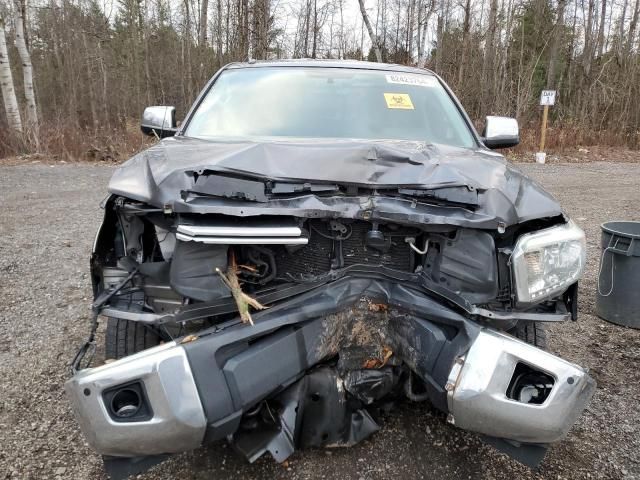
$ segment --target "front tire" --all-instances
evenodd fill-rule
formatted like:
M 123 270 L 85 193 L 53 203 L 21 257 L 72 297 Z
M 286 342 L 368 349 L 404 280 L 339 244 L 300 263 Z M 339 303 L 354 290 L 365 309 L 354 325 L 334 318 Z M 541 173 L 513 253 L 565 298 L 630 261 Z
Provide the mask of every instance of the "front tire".
M 139 322 L 130 321 L 116 318 L 108 317 L 105 341 L 105 355 L 106 359 L 119 359 L 158 345 L 161 343 L 162 339 L 156 332 L 149 327 Z
M 547 350 L 547 338 L 545 329 L 545 325 L 541 322 L 525 321 L 521 321 L 516 324 L 516 326 L 506 332 L 519 339 L 544 350 Z

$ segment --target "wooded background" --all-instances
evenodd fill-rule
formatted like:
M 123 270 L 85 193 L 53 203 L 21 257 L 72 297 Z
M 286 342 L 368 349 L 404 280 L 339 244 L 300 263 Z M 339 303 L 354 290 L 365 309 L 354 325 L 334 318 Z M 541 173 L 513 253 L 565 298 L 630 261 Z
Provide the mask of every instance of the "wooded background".
M 32 152 L 72 157 L 122 158 L 142 145 L 137 124 L 146 105 L 176 105 L 180 119 L 208 79 L 225 63 L 253 59 L 302 58 L 364 59 L 422 66 L 437 72 L 448 82 L 479 127 L 487 114 L 516 116 L 521 123 L 524 148 L 535 151 L 540 119 L 539 95 L 543 88 L 559 90 L 556 105 L 551 111 L 551 148 L 595 144 L 640 146 L 640 0 L 99 0 L 0 0 L 0 79 L 4 109 L 0 111 L 0 156 Z

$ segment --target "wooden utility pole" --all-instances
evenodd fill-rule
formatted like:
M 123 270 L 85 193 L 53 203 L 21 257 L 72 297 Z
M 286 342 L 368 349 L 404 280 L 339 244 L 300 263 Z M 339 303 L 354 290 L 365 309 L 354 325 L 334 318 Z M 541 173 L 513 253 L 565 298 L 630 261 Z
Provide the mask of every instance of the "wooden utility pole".
M 540 147 L 539 152 L 536 153 L 536 161 L 539 163 L 545 163 L 546 155 L 544 152 L 546 137 L 546 132 L 548 117 L 549 106 L 553 106 L 555 102 L 556 90 L 542 90 L 540 98 L 540 105 L 543 106 L 543 116 L 542 121 L 540 143 Z
M 541 131 L 540 145 L 539 152 L 544 152 L 546 137 L 546 132 L 548 116 L 549 105 L 544 105 L 543 108 L 542 124 Z

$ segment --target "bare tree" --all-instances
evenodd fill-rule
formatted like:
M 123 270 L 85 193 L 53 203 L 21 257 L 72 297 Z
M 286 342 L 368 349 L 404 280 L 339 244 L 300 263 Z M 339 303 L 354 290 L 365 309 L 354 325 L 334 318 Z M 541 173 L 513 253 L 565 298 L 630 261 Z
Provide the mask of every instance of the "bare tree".
M 206 44 L 207 36 L 208 9 L 208 0 L 201 0 L 200 11 L 199 28 L 198 35 L 198 44 L 201 48 Z
M 31 131 L 35 112 L 40 121 L 40 151 L 79 157 L 97 145 L 111 145 L 117 138 L 124 156 L 140 146 L 136 123 L 144 104 L 174 104 L 180 117 L 186 111 L 198 88 L 225 63 L 273 57 L 364 58 L 430 67 L 456 88 L 456 93 L 475 122 L 488 113 L 518 116 L 524 131 L 538 128 L 537 95 L 546 86 L 563 92 L 551 119 L 557 128 L 572 128 L 562 136 L 568 144 L 603 141 L 640 148 L 640 47 L 639 42 L 640 0 L 358 0 L 361 16 L 348 16 L 346 0 L 118 0 L 114 11 L 96 0 L 0 0 L 0 15 L 13 20 L 5 31 L 5 47 L 14 62 L 12 73 L 4 51 L 2 61 L 3 98 L 13 130 Z M 0 142 L 0 156 L 15 153 L 15 145 L 33 149 L 35 142 Z M 31 82 L 21 76 L 8 81 L 7 76 L 32 63 Z M 2 115 L 0 130 L 9 124 Z M 26 4 L 33 16 L 23 14 Z
M 494 71 L 496 51 L 495 47 L 496 37 L 498 26 L 498 0 L 490 0 L 488 26 L 486 36 L 484 56 L 483 60 L 481 77 L 482 81 L 482 102 L 487 112 L 490 101 L 490 96 L 494 95 L 495 83 L 496 76 Z
M 21 60 L 23 75 L 24 96 L 26 101 L 27 123 L 28 134 L 34 142 L 37 150 L 39 149 L 39 129 L 38 112 L 34 88 L 33 69 L 30 52 L 29 52 L 25 36 L 25 22 L 26 0 L 16 0 L 15 5 L 15 13 L 16 47 Z
M 426 3 L 422 4 L 420 10 L 425 12 L 421 14 L 418 25 L 418 61 L 417 66 L 420 68 L 424 68 L 427 61 L 427 48 L 426 41 L 429 22 L 436 6 L 436 0 L 427 0 Z
M 466 0 L 464 6 L 464 14 L 462 38 L 462 49 L 460 63 L 458 71 L 458 85 L 460 86 L 462 83 L 467 55 L 469 47 L 469 35 L 471 27 L 471 0 Z
M 625 49 L 628 56 L 630 53 L 635 39 L 636 31 L 640 14 L 640 0 L 636 0 L 635 5 L 634 11 L 630 25 L 628 35 L 626 46 Z
M 5 32 L 5 26 L 3 18 L 0 15 L 0 82 L 7 120 L 8 127 L 17 132 L 22 133 L 22 125 L 20 113 L 15 93 L 15 90 L 10 65 L 7 48 Z
M 270 4 L 269 0 L 254 0 L 252 11 L 253 28 L 252 35 L 252 57 L 258 59 L 266 59 L 268 55 L 269 45 L 270 11 Z
M 363 21 L 365 25 L 369 35 L 373 48 L 375 52 L 377 62 L 382 63 L 383 59 L 378 39 L 374 32 L 369 18 L 364 5 L 364 0 L 358 0 Z
M 598 35 L 597 40 L 597 49 L 598 57 L 601 57 L 603 53 L 605 45 L 605 29 L 607 8 L 607 4 L 606 0 L 601 0 L 602 3 L 601 8 L 601 15 L 600 19 Z
M 558 0 L 557 17 L 553 31 L 553 35 L 547 71 L 546 87 L 551 88 L 556 87 L 556 66 L 561 46 L 564 24 L 564 15 L 566 3 L 567 0 Z

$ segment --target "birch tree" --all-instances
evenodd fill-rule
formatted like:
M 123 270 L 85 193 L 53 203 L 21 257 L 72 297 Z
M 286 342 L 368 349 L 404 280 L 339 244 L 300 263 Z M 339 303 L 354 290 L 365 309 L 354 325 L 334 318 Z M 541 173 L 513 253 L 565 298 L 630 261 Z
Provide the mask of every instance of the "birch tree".
M 22 125 L 19 107 L 17 102 L 6 42 L 5 27 L 4 19 L 0 15 L 0 83 L 7 121 L 9 128 L 19 133 L 22 133 Z
M 427 53 L 428 49 L 426 44 L 428 25 L 436 6 L 435 0 L 427 0 L 427 2 L 421 5 L 420 10 L 424 11 L 423 16 L 419 17 L 418 30 L 418 61 L 417 66 L 420 68 L 424 68 L 427 61 Z
M 362 18 L 368 32 L 372 46 L 375 52 L 376 58 L 378 63 L 382 63 L 383 59 L 378 39 L 373 29 L 369 18 L 364 5 L 364 0 L 358 0 Z
M 24 96 L 26 101 L 27 133 L 35 143 L 37 151 L 39 140 L 39 130 L 38 113 L 34 88 L 33 73 L 31 58 L 27 45 L 25 37 L 25 30 L 24 13 L 26 9 L 26 0 L 16 0 L 15 5 L 15 13 L 16 47 L 21 60 L 23 75 Z

